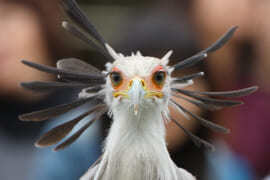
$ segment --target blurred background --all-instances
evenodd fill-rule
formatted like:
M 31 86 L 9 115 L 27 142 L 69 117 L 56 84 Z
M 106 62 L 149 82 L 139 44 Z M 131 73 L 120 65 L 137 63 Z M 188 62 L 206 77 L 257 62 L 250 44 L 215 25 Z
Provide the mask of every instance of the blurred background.
M 189 121 L 173 112 L 174 116 L 178 116 L 182 124 L 197 135 L 210 141 L 216 146 L 216 152 L 211 152 L 197 147 L 173 124 L 167 124 L 167 142 L 172 157 L 176 164 L 188 170 L 199 179 L 218 180 L 242 180 L 265 179 L 270 173 L 270 115 L 269 111 L 270 103 L 270 84 L 268 78 L 270 74 L 270 22 L 268 18 L 270 14 L 270 1 L 254 0 L 221 0 L 217 1 L 207 0 L 202 1 L 194 0 L 139 0 L 135 1 L 113 0 L 76 0 L 104 38 L 117 52 L 121 52 L 126 55 L 139 50 L 146 56 L 162 57 L 166 52 L 172 49 L 171 63 L 173 64 L 190 56 L 207 47 L 216 40 L 232 26 L 238 25 L 239 27 L 232 39 L 223 48 L 212 54 L 204 61 L 195 67 L 179 73 L 179 75 L 194 72 L 205 71 L 205 78 L 196 79 L 193 89 L 217 91 L 232 90 L 258 84 L 260 88 L 256 93 L 242 99 L 246 103 L 241 107 L 229 108 L 214 112 L 204 112 L 189 104 L 185 104 L 189 109 L 216 123 L 223 125 L 231 130 L 230 134 L 219 134 L 211 132 L 200 126 L 194 121 Z M 0 0 L 0 157 L 0 179 L 7 180 L 41 180 L 78 179 L 100 155 L 102 142 L 106 135 L 110 120 L 105 117 L 84 133 L 78 141 L 65 150 L 58 152 L 51 152 L 52 148 L 42 149 L 34 148 L 34 143 L 43 132 L 80 112 L 80 108 L 56 119 L 40 123 L 25 123 L 18 120 L 17 115 L 67 102 L 77 98 L 77 91 L 57 91 L 45 94 L 31 93 L 19 88 L 18 83 L 22 81 L 50 81 L 56 78 L 22 65 L 20 60 L 24 59 L 43 64 L 54 66 L 58 59 L 69 57 L 75 57 L 86 61 L 102 69 L 106 60 L 98 53 L 64 31 L 61 27 L 61 20 L 68 20 L 59 6 L 59 1 L 55 0 L 38 1 L 34 0 Z

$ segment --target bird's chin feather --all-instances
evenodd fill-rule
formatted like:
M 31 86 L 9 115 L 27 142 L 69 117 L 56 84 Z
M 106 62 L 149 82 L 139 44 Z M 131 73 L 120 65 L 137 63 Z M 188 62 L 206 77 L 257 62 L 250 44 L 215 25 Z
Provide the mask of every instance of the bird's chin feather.
M 141 115 L 148 110 L 152 109 L 160 113 L 165 109 L 164 104 L 167 104 L 165 103 L 163 98 L 158 98 L 154 97 L 152 98 L 142 99 L 139 104 L 134 104 L 134 103 L 131 99 L 123 98 L 117 97 L 119 98 L 113 98 L 113 100 L 111 105 L 111 109 L 113 113 L 113 114 L 122 112 L 123 113 L 127 113 L 132 117 L 137 120 L 142 118 Z M 137 108 L 137 112 L 135 112 L 135 107 Z

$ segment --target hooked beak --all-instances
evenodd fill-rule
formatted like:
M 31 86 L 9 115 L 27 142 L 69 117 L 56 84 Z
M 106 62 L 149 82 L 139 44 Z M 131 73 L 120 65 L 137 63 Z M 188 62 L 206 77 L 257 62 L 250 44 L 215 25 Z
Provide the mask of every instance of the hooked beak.
M 145 84 L 146 83 L 142 80 L 138 78 L 131 80 L 129 84 L 130 86 L 129 91 L 127 92 L 134 105 L 134 111 L 135 115 L 137 115 L 140 101 L 141 101 L 146 93 L 145 88 L 144 90 Z
M 134 114 L 137 115 L 138 113 L 139 105 L 141 101 L 145 98 L 152 98 L 153 96 L 161 98 L 162 96 L 163 98 L 163 93 L 154 91 L 150 91 L 147 89 L 145 81 L 142 79 L 137 77 L 135 78 L 130 80 L 128 85 L 128 89 L 123 91 L 113 93 L 113 96 L 116 97 L 120 96 L 126 98 L 131 99 L 132 102 L 134 106 Z

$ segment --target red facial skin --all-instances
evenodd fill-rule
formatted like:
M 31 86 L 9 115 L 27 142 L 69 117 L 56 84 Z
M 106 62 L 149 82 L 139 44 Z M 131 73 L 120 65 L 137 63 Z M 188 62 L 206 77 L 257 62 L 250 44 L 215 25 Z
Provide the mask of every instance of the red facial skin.
M 122 80 L 120 84 L 116 86 L 113 85 L 114 90 L 120 92 L 120 91 L 124 91 L 128 90 L 130 86 L 130 82 L 135 78 L 137 78 L 141 79 L 144 84 L 144 86 L 145 90 L 150 91 L 160 91 L 163 87 L 164 83 L 160 85 L 155 82 L 153 78 L 155 73 L 159 71 L 164 71 L 165 73 L 165 69 L 160 65 L 157 66 L 157 67 L 152 70 L 151 75 L 143 77 L 129 77 L 124 74 L 118 69 L 116 67 L 112 68 L 111 72 L 119 72 L 122 76 Z

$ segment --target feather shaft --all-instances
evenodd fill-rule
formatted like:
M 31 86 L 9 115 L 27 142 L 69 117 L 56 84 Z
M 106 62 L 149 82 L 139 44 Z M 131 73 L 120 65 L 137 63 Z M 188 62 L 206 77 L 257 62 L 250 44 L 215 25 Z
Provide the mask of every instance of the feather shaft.
M 69 32 L 76 37 L 83 41 L 91 47 L 95 49 L 101 53 L 104 57 L 111 61 L 113 60 L 109 53 L 95 43 L 85 35 L 76 27 L 71 24 L 67 23 L 68 22 L 63 22 L 62 24 L 63 28 Z
M 231 91 L 215 92 L 204 92 L 194 91 L 190 91 L 191 93 L 207 95 L 211 96 L 215 96 L 230 97 L 240 97 L 248 95 L 254 92 L 258 89 L 258 86 L 253 86 L 248 88 L 242 89 Z
M 195 78 L 197 78 L 202 76 L 205 74 L 202 72 L 198 72 L 200 73 L 196 73 L 194 74 L 188 75 L 181 77 L 174 78 L 173 82 L 180 83 L 186 83 L 186 82 Z
M 70 72 L 68 71 L 55 68 L 39 64 L 33 62 L 25 61 L 27 60 L 22 60 L 22 63 L 26 65 L 41 71 L 49 73 L 58 75 L 67 77 L 71 77 L 81 79 L 79 78 L 94 81 L 101 82 L 105 82 L 105 76 L 103 75 L 92 75 L 81 73 Z
M 212 151 L 216 150 L 215 149 L 215 147 L 211 144 L 195 135 L 183 127 L 180 123 L 170 116 L 169 116 L 172 121 L 179 127 L 180 127 L 187 136 L 191 138 L 191 139 L 194 143 L 196 145 L 200 147 L 202 145 L 211 150 Z
M 208 128 L 217 132 L 225 133 L 229 133 L 229 130 L 217 124 L 213 123 L 212 122 L 205 119 L 201 117 L 196 115 L 190 111 L 180 105 L 175 102 L 176 101 L 170 100 L 172 101 L 180 108 L 186 113 L 188 114 L 196 120 L 202 125 Z
M 66 58 L 57 61 L 57 68 L 69 71 L 78 72 L 94 74 L 101 74 L 101 71 L 97 68 L 81 60 L 74 58 Z
M 78 139 L 85 130 L 90 126 L 102 115 L 107 111 L 107 108 L 104 108 L 103 111 L 98 113 L 89 121 L 75 133 L 70 137 L 62 143 L 58 145 L 58 146 L 53 149 L 53 151 L 58 151 L 63 149 L 67 147 Z
M 96 29 L 90 22 L 86 16 L 82 11 L 76 2 L 77 1 L 71 0 L 62 0 L 66 8 L 65 9 L 66 12 L 69 17 L 86 31 L 94 38 L 104 47 L 105 41 L 102 37 L 98 32 Z
M 212 111 L 221 109 L 222 107 L 220 106 L 209 104 L 204 103 L 200 101 L 192 99 L 190 99 L 180 96 L 176 94 L 170 94 L 175 97 L 180 98 L 193 104 L 201 108 Z
M 206 103 L 215 105 L 220 106 L 228 107 L 235 106 L 243 104 L 243 102 L 242 101 L 238 101 L 222 100 L 216 99 L 200 96 L 197 95 L 190 92 L 186 90 L 178 89 L 171 89 L 174 91 L 179 92 L 190 97 L 194 98 L 203 102 Z
M 174 71 L 179 70 L 186 68 L 187 68 L 196 64 L 208 56 L 207 55 L 206 53 L 200 53 L 198 54 L 197 54 L 186 59 L 172 66 L 174 69 Z
M 60 89 L 73 88 L 84 88 L 89 87 L 89 85 L 78 83 L 74 83 L 56 82 L 46 82 L 35 81 L 31 82 L 21 82 L 20 85 L 23 88 L 27 90 L 41 92 L 47 91 Z
M 201 52 L 203 53 L 211 53 L 219 49 L 225 45 L 231 38 L 238 27 L 239 26 L 236 26 L 231 28 L 223 35 L 215 42 L 206 49 Z
M 236 26 L 229 29 L 229 30 L 216 41 L 214 43 L 204 50 L 178 63 L 174 65 L 173 66 L 174 70 L 178 70 L 189 67 L 199 62 L 205 58 L 206 58 L 208 54 L 213 52 L 217 50 L 226 44 L 231 38 L 234 33 L 238 27 Z

